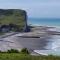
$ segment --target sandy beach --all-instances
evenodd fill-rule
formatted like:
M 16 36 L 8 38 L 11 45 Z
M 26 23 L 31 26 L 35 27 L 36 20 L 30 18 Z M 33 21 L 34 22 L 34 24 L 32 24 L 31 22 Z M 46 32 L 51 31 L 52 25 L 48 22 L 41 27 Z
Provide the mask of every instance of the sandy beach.
M 14 49 L 21 50 L 23 48 L 28 48 L 29 51 L 33 52 L 35 50 L 48 50 L 48 49 L 44 47 L 46 47 L 48 42 L 51 42 L 47 39 L 50 39 L 52 35 L 51 33 L 50 35 L 51 32 L 56 33 L 58 32 L 53 31 L 55 32 L 48 30 L 52 27 L 48 28 L 50 27 L 37 27 L 35 28 L 34 28 L 30 31 L 32 32 L 24 33 L 18 33 L 20 32 L 16 33 L 17 32 L 13 33 L 7 33 L 6 35 L 2 36 L 0 36 L 0 50 L 2 51 L 6 51 L 10 49 Z M 38 38 L 37 39 L 37 37 L 38 37 Z

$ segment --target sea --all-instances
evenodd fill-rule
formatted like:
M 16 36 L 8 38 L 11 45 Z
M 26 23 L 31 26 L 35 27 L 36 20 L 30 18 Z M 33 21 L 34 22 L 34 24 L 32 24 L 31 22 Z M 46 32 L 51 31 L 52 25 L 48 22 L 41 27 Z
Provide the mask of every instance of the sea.
M 48 55 L 46 54 L 51 55 L 59 55 L 60 57 L 60 35 L 54 35 L 49 39 L 47 40 L 50 41 L 46 43 L 48 44 L 44 47 L 48 50 L 36 50 L 37 53 L 45 55 L 45 54 Z M 60 18 L 28 18 L 28 25 L 35 26 L 48 26 L 53 27 L 51 26 L 56 27 L 56 30 L 60 32 Z
M 60 18 L 28 18 L 28 24 L 35 26 L 35 25 L 40 26 L 60 26 Z

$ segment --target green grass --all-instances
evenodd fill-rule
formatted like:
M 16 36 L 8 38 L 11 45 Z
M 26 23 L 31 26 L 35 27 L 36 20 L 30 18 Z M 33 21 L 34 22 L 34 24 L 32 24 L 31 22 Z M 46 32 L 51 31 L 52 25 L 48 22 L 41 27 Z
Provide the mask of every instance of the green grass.
M 21 31 L 23 31 L 21 30 L 25 28 L 24 27 L 26 23 L 26 19 L 27 15 L 26 16 L 26 11 L 18 9 L 9 9 L 3 10 L 5 9 L 0 9 L 0 26 L 5 25 L 13 24 L 18 26 L 18 30 Z M 16 27 L 16 29 L 17 29 L 17 28 Z M 14 31 L 14 30 L 13 29 L 13 31 Z
M 19 25 L 24 25 L 25 21 L 25 18 L 26 12 L 22 10 L 16 9 L 12 10 L 14 9 L 10 9 L 6 10 L 1 10 L 4 12 L 0 12 L 1 15 L 0 20 L 0 24 L 4 25 L 5 24 L 10 24 L 11 23 Z M 2 16 L 2 14 L 3 14 L 3 15 Z
M 9 50 L 6 52 L 4 52 L 0 51 L 0 60 L 60 60 L 60 56 L 51 56 L 53 55 L 45 56 L 40 55 L 38 56 L 33 56 L 26 52 L 29 51 L 25 48 L 23 48 L 20 52 L 17 50 L 13 49 Z
M 60 60 L 60 57 L 56 56 L 33 56 L 25 54 L 15 53 L 0 53 L 0 60 Z

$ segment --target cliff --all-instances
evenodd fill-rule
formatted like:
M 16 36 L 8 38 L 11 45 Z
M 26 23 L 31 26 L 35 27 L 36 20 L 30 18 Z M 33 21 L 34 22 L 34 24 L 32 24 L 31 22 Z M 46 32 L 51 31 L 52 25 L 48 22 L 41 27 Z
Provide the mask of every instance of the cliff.
M 26 11 L 18 9 L 0 9 L 0 31 L 8 31 L 12 30 L 13 31 L 22 31 L 26 30 L 27 24 L 27 15 Z

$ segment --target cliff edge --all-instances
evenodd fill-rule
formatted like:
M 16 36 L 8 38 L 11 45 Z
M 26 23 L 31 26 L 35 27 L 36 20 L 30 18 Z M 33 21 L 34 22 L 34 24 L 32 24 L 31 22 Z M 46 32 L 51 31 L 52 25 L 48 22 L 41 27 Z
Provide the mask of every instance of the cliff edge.
M 19 9 L 0 9 L 0 30 L 1 32 L 14 31 L 22 31 L 26 30 L 27 26 L 27 15 L 26 11 Z

